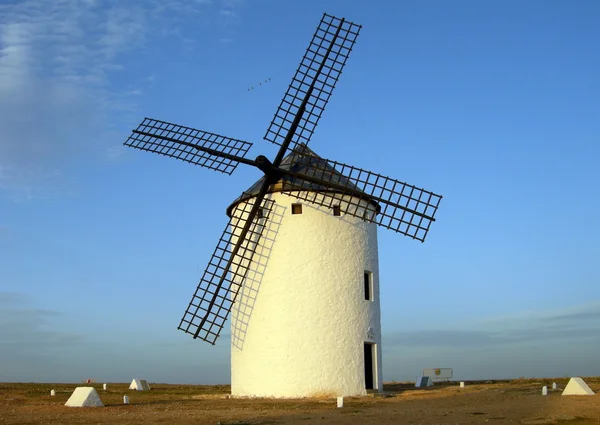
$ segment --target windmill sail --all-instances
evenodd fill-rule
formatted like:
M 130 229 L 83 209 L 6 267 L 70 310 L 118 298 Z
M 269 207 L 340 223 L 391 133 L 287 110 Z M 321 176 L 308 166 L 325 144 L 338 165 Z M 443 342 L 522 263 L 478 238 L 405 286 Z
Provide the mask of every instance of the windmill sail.
M 361 29 L 360 25 L 330 15 L 324 14 L 317 29 L 285 94 L 264 137 L 265 140 L 282 146 L 291 130 L 291 145 L 309 142 L 328 101 L 334 89 Z M 293 128 L 294 121 L 300 111 L 301 115 L 297 128 Z M 301 110 L 301 106 L 308 95 L 305 110 Z
M 299 146 L 294 152 L 293 166 L 289 168 L 289 174 L 282 179 L 282 193 L 322 206 L 331 207 L 338 204 L 343 213 L 359 217 L 423 242 L 427 235 L 431 222 L 435 220 L 435 215 L 442 196 L 406 183 L 365 170 L 338 162 L 321 158 L 305 146 Z M 370 211 L 364 207 L 364 203 L 377 203 L 377 208 Z
M 251 213 L 253 204 L 245 203 L 236 211 L 236 215 L 232 217 L 219 240 L 214 252 L 183 317 L 178 328 L 189 334 L 213 344 L 219 336 L 239 291 L 251 266 L 268 218 L 271 213 L 274 202 L 260 197 L 255 200 L 261 203 L 259 212 L 254 220 Z M 243 229 L 248 220 L 253 220 L 248 231 L 245 235 Z M 239 250 L 233 248 L 239 245 Z
M 124 145 L 139 149 L 156 153 L 178 159 L 228 174 L 232 174 L 239 162 L 236 158 L 243 158 L 251 147 L 252 143 L 230 138 L 212 133 L 149 118 L 145 118 L 142 122 L 126 141 Z

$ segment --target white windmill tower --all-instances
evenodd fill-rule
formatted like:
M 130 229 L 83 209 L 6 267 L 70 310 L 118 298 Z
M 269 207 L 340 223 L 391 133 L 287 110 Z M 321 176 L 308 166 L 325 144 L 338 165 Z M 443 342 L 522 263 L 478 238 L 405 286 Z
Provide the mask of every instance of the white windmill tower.
M 232 311 L 232 395 L 240 396 L 300 397 L 322 395 L 339 396 L 364 394 L 369 390 L 382 390 L 381 343 L 377 242 L 376 224 L 419 240 L 424 241 L 441 199 L 439 195 L 387 177 L 318 156 L 306 146 L 328 101 L 358 35 L 361 27 L 348 21 L 324 14 L 322 19 L 264 138 L 281 146 L 273 162 L 261 155 L 252 160 L 245 158 L 251 143 L 161 121 L 145 118 L 124 145 L 169 156 L 229 174 L 241 163 L 259 168 L 265 175 L 238 198 L 227 210 L 230 219 L 179 326 L 185 332 L 214 345 L 228 317 Z
M 281 194 L 283 181 L 271 185 L 265 199 L 272 201 L 269 214 L 263 212 L 256 225 L 266 227 L 258 247 L 262 255 L 254 257 L 232 309 L 231 390 L 234 396 L 302 397 L 320 395 L 345 396 L 366 394 L 368 388 L 382 391 L 380 313 L 378 275 L 377 229 L 375 224 L 361 217 L 375 215 L 379 205 L 359 198 L 344 199 L 344 194 L 327 191 L 327 187 L 314 187 L 310 190 Z M 237 228 L 237 220 L 245 222 L 245 212 L 250 210 L 264 181 L 264 176 L 227 209 Z M 314 163 L 309 166 L 300 162 L 307 155 L 319 158 L 305 146 L 296 150 L 282 161 L 281 168 L 306 173 L 328 165 L 324 162 L 316 168 Z M 325 190 L 333 206 L 316 205 L 304 200 L 321 194 Z M 340 184 L 357 189 L 346 178 L 330 170 Z M 359 217 L 343 214 L 352 205 L 359 206 Z

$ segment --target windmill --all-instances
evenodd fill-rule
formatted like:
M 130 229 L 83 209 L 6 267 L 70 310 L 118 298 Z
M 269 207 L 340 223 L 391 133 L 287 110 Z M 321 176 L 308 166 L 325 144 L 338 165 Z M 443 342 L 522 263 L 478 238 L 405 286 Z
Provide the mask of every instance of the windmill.
M 340 396 L 365 394 L 369 390 L 382 390 L 377 225 L 424 242 L 442 196 L 409 184 L 345 164 L 320 157 L 307 147 L 362 27 L 344 19 L 324 14 L 264 137 L 280 147 L 272 162 L 261 154 L 254 159 L 245 158 L 252 143 L 145 117 L 124 145 L 175 158 L 230 175 L 240 163 L 258 168 L 264 174 L 226 209 L 230 218 L 179 326 L 184 332 L 213 344 L 219 336 L 228 317 L 232 312 L 232 396 L 296 397 L 328 394 Z

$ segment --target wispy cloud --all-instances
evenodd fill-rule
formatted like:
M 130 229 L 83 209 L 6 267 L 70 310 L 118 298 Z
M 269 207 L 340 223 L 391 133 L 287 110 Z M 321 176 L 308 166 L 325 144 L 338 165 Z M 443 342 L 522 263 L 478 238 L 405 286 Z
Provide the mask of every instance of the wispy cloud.
M 460 329 L 416 330 L 393 333 L 385 336 L 385 340 L 388 347 L 398 346 L 407 347 L 447 347 L 452 348 L 487 347 L 526 343 L 531 344 L 561 341 L 583 340 L 593 338 L 600 333 L 600 303 L 597 303 L 554 312 L 542 312 L 535 314 L 528 314 L 524 317 L 506 317 L 468 325 Z
M 227 44 L 233 41 L 232 33 L 236 25 L 238 25 L 240 21 L 239 10 L 243 4 L 243 0 L 220 0 L 218 5 L 219 11 L 220 22 L 223 27 L 225 35 L 219 39 L 221 42 Z
M 600 331 L 600 304 L 596 303 L 554 311 L 541 311 L 477 321 L 472 323 L 426 330 L 410 329 L 399 332 L 391 332 L 383 335 L 384 373 L 387 379 L 413 379 L 426 367 L 453 367 L 455 379 L 483 379 L 528 377 L 588 376 L 598 374 L 597 353 L 600 348 L 600 340 L 596 337 Z
M 83 340 L 83 336 L 78 334 L 53 330 L 51 326 L 52 319 L 58 317 L 58 312 L 32 307 L 30 298 L 23 294 L 10 292 L 0 292 L 0 356 L 7 366 L 0 374 L 0 381 L 10 379 L 14 376 L 37 368 L 41 371 L 49 367 L 59 364 L 59 360 L 53 355 L 58 351 L 62 351 L 66 345 L 72 347 Z
M 597 323 L 600 322 L 600 305 L 596 305 L 581 309 L 577 309 L 568 311 L 548 317 L 547 320 L 554 322 L 562 323 L 566 326 L 577 326 L 583 323 L 588 323 L 593 322 Z
M 236 15 L 236 14 L 233 10 L 225 9 L 221 9 L 220 12 L 221 15 L 227 17 L 235 17 Z
M 152 8 L 155 14 L 161 15 L 169 11 L 177 13 L 188 14 L 198 14 L 205 10 L 204 7 L 211 5 L 214 1 L 210 0 L 172 0 L 168 1 L 160 0 L 151 0 Z
M 143 376 L 155 382 L 208 383 L 225 383 L 229 381 L 229 346 L 226 340 L 221 340 L 215 347 L 200 343 L 171 330 L 167 334 L 156 336 L 156 329 L 148 333 L 137 330 L 133 332 L 96 323 L 89 323 L 85 335 L 59 327 L 58 323 L 71 318 L 70 314 L 36 307 L 36 299 L 23 293 L 0 291 L 0 356 L 3 366 L 0 370 L 0 382 L 12 381 L 23 382 L 76 382 L 90 377 L 113 382 L 126 382 L 135 376 Z M 80 312 L 76 316 L 77 320 L 91 320 Z M 201 358 L 206 359 L 199 368 Z
M 137 109 L 137 98 L 151 81 L 145 78 L 127 83 L 117 82 L 117 76 L 122 77 L 126 55 L 147 45 L 152 38 L 171 31 L 178 31 L 177 21 L 195 14 L 201 14 L 210 3 L 208 0 L 153 0 L 136 4 L 114 0 L 103 1 L 91 0 L 25 0 L 0 4 L 0 191 L 16 190 L 22 200 L 32 196 L 37 185 L 49 185 L 62 178 L 63 165 L 76 156 L 94 149 L 103 153 L 110 147 L 103 136 L 114 121 L 108 118 L 110 114 L 126 121 Z
M 529 343 L 548 342 L 558 340 L 566 340 L 594 338 L 600 333 L 600 324 L 594 327 L 581 329 L 574 326 L 565 326 L 557 327 L 547 326 L 531 327 L 517 331 L 477 330 L 459 330 L 455 329 L 432 331 L 414 331 L 395 333 L 387 336 L 385 341 L 388 346 L 392 345 L 418 347 L 442 347 L 463 348 L 501 346 L 508 344 Z

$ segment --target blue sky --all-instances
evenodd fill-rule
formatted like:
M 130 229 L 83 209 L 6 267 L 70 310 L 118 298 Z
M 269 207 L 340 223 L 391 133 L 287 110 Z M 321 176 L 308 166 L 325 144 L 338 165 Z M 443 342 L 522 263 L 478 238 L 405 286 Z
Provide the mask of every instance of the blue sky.
M 458 379 L 599 375 L 600 275 L 598 268 L 600 229 L 600 77 L 600 3 L 593 1 L 394 1 L 156 0 L 142 1 L 56 0 L 0 0 L 0 359 L 0 381 L 78 381 L 89 377 L 103 381 L 128 381 L 135 376 L 159 382 L 204 383 L 229 382 L 229 340 L 227 334 L 215 347 L 193 340 L 175 329 L 226 222 L 225 207 L 261 174 L 241 166 L 230 176 L 120 146 L 145 115 L 253 142 L 252 155 L 274 155 L 275 146 L 261 139 L 324 11 L 363 25 L 363 30 L 310 145 L 320 155 L 412 183 L 444 195 L 436 220 L 424 245 L 383 229 L 379 231 L 384 369 L 385 380 L 414 379 L 425 367 L 452 367 Z M 272 81 L 253 90 L 246 89 L 269 77 Z

